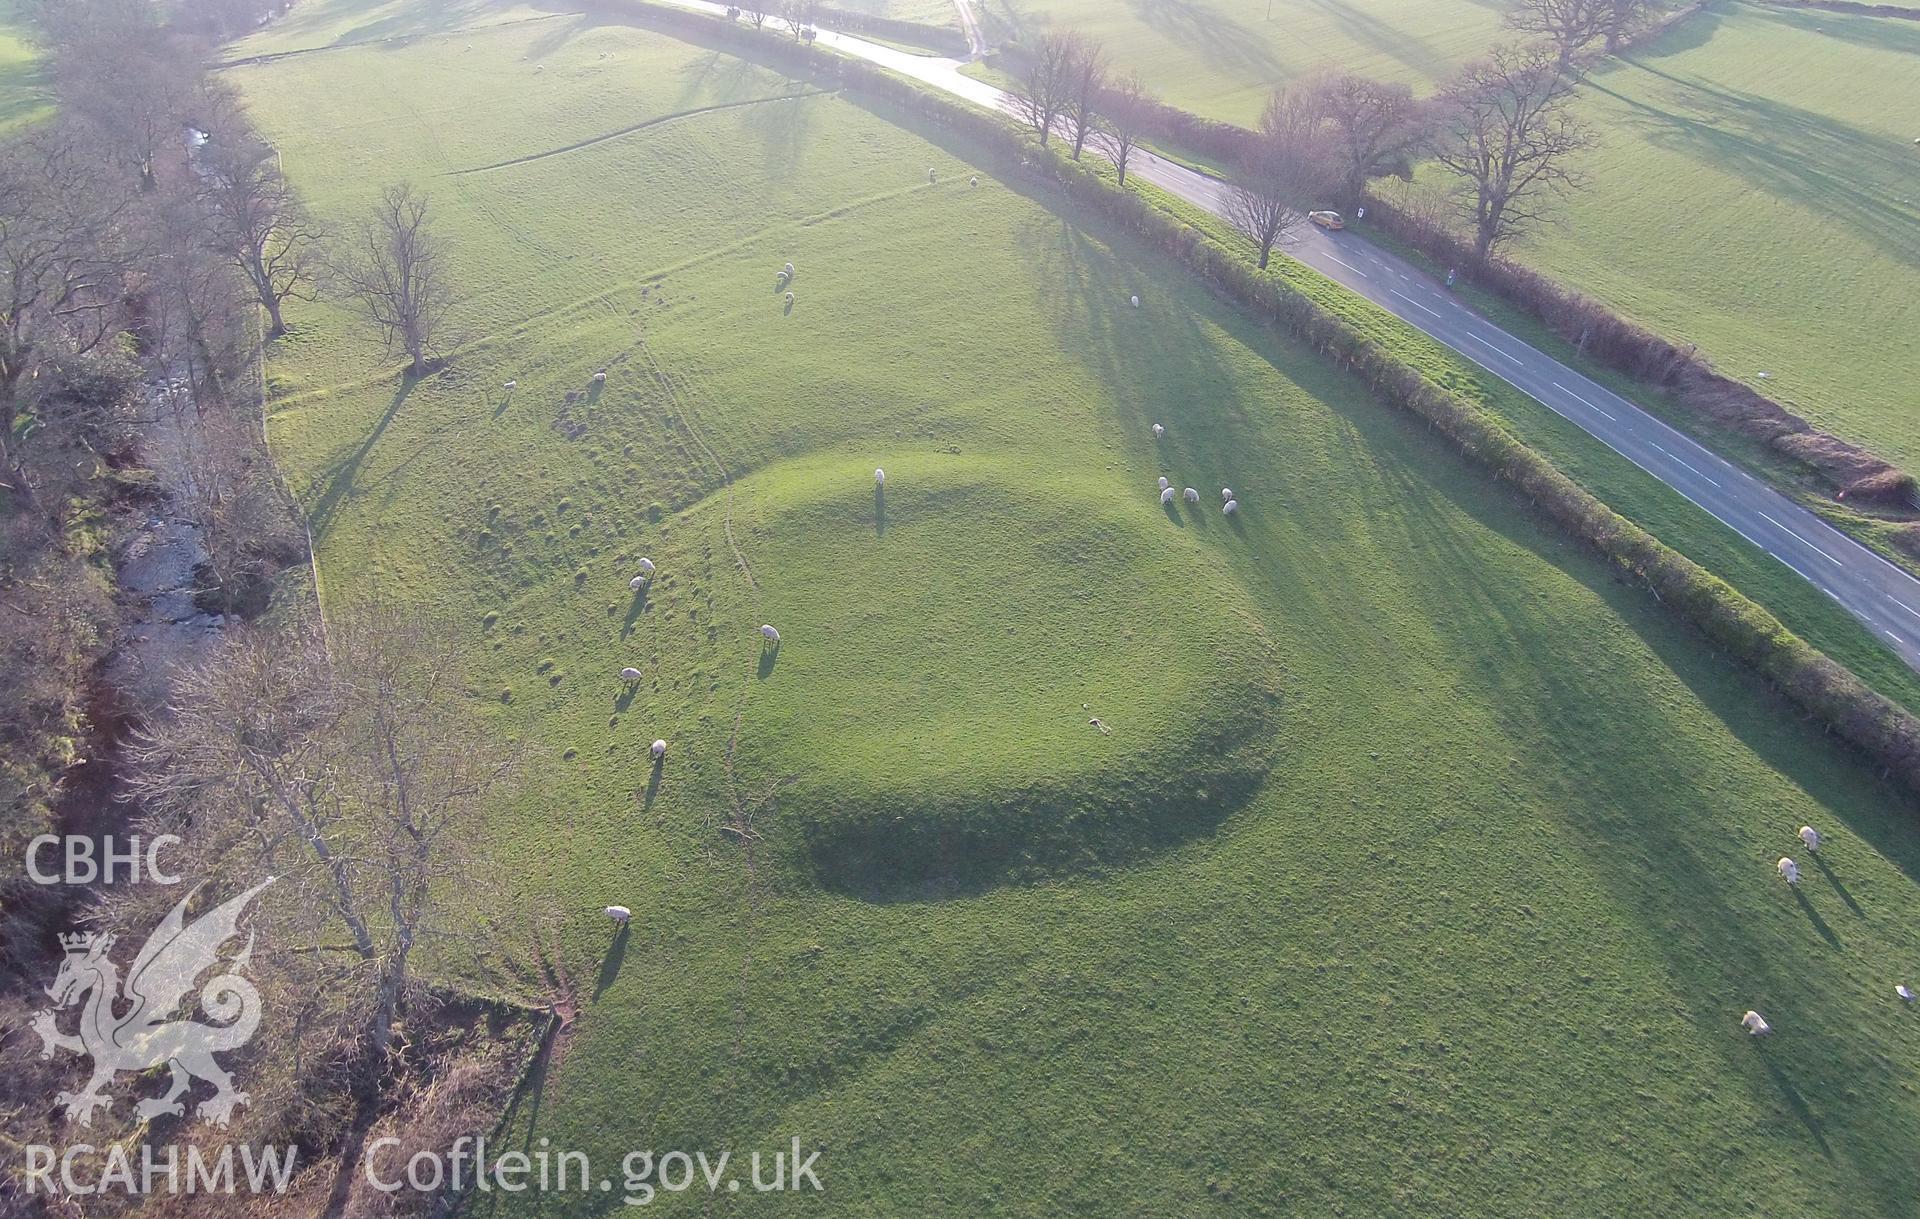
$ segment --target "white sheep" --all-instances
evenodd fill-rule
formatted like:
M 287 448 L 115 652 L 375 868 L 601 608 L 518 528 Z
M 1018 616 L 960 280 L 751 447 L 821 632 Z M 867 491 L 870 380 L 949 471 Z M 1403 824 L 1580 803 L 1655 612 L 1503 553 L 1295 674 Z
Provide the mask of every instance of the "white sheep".
M 663 759 L 667 751 L 667 742 L 663 739 L 655 739 L 650 748 L 650 757 L 657 762 Z
M 506 391 L 511 392 L 517 388 L 517 380 L 509 380 L 505 382 L 503 387 Z
M 1916 997 L 1915 993 L 1907 986 L 1903 984 L 1898 984 L 1895 988 L 1896 995 L 1903 1000 L 1909 1003 L 1915 1002 Z
M 1171 505 L 1174 501 L 1175 492 L 1170 486 L 1163 489 L 1160 496 L 1160 503 L 1163 505 Z
M 970 178 L 970 186 L 978 188 L 979 183 L 979 177 L 975 175 Z
M 1221 494 L 1223 501 L 1230 501 L 1236 498 L 1231 488 L 1222 487 Z
M 604 908 L 603 915 L 621 926 L 627 924 L 632 916 L 629 908 L 621 905 L 611 905 Z
M 1166 429 L 1161 424 L 1156 422 L 1152 426 L 1152 433 L 1156 439 L 1163 438 Z
M 536 74 L 544 71 L 544 65 L 536 65 L 533 70 Z
M 765 640 L 777 646 L 780 640 L 779 632 L 770 624 L 765 624 L 760 628 L 760 632 Z
M 1809 826 L 1803 825 L 1798 831 L 1798 836 L 1810 853 L 1819 851 L 1822 839 L 1818 831 Z
M 641 575 L 637 575 L 628 582 L 630 590 L 637 593 L 646 588 L 649 583 L 648 577 Z
M 604 383 L 607 378 L 607 370 L 601 369 L 594 374 L 592 379 L 596 383 Z
M 1185 501 L 1190 504 L 1197 504 L 1201 498 L 1196 488 L 1188 487 L 1183 490 L 1182 494 Z
M 927 179 L 929 183 L 934 183 L 936 180 L 936 173 L 934 167 L 929 167 L 927 171 Z
M 1798 866 L 1791 857 L 1781 857 L 1776 864 L 1776 870 L 1785 882 L 1790 886 L 1797 885 L 1800 879 Z
M 794 264 L 788 262 L 783 265 L 783 274 L 790 279 L 794 276 L 795 272 Z
M 1140 298 L 1136 293 L 1130 299 L 1132 307 L 1139 308 L 1141 303 Z
M 1158 489 L 1164 491 L 1171 485 L 1169 479 L 1162 475 L 1158 480 Z
M 875 468 L 874 477 L 877 486 L 884 486 L 886 479 L 886 475 L 883 468 Z
M 639 682 L 644 676 L 641 670 L 633 667 L 626 667 L 620 670 L 620 677 L 623 682 L 630 685 Z
M 1238 506 L 1236 500 L 1228 499 L 1223 506 L 1223 514 L 1230 515 L 1236 514 Z
M 636 566 L 642 576 L 651 577 L 657 568 L 651 558 L 641 557 L 638 561 Z
M 795 295 L 792 291 L 785 292 L 785 303 L 790 306 L 794 303 Z
M 1749 1009 L 1742 1017 L 1741 1023 L 1751 1036 L 1759 1037 L 1768 1035 L 1773 1031 L 1770 1025 L 1757 1011 Z

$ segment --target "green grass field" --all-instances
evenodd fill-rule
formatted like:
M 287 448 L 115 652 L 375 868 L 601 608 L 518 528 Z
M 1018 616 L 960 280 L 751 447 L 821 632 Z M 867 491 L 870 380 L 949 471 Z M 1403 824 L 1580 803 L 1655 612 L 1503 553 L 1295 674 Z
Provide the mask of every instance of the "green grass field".
M 1920 469 L 1920 409 L 1912 389 L 1920 355 L 1920 144 L 1920 23 L 1723 1 L 1664 38 L 1593 76 L 1585 91 L 1584 114 L 1603 133 L 1604 145 L 1585 159 L 1586 184 L 1564 208 L 1564 221 L 1516 248 L 1519 258 L 1582 288 L 1663 334 L 1700 345 L 1722 372 L 1760 387 L 1814 422 L 1912 469 Z
M 1029 39 L 1051 30 L 1072 29 L 1100 41 L 1118 67 L 1138 70 L 1150 91 L 1168 103 L 1211 118 L 1252 125 L 1275 87 L 1321 68 L 1337 68 L 1410 84 L 1422 95 L 1464 61 L 1482 52 L 1500 33 L 1501 6 L 1473 0 L 1155 0 L 978 0 L 977 8 L 990 41 Z
M 13 0 L 0 0 L 0 132 L 47 114 L 49 104 L 36 52 L 26 40 L 23 22 Z
M 1920 1021 L 1891 992 L 1920 968 L 1920 840 L 1911 808 L 1651 604 L 1342 375 L 1245 321 L 1164 260 L 942 134 L 700 45 L 560 16 L 277 60 L 231 72 L 318 213 L 338 222 L 400 175 L 430 191 L 455 260 L 458 342 L 447 370 L 411 385 L 340 309 L 307 305 L 270 362 L 272 443 L 312 520 L 327 602 L 377 595 L 416 605 L 468 640 L 472 711 L 531 749 L 527 790 L 487 826 L 516 891 L 509 909 L 487 911 L 503 987 L 551 954 L 586 1007 L 559 1061 L 515 1115 L 514 1139 L 588 1150 L 608 1176 L 625 1150 L 820 1148 L 821 1198 L 728 1194 L 726 1210 L 880 1215 L 1259 1212 L 1374 1215 L 1907 1215 L 1920 1182 Z M 481 1214 L 606 1215 L 618 1194 L 481 1199 Z M 1832 842 L 1795 895 L 1770 867 L 1806 821 Z M 1201 490 L 1199 510 L 1158 506 L 1158 475 Z M 633 932 L 610 947 L 602 904 L 631 905 Z M 1756 1045 L 1736 1025 L 1753 1005 L 1781 1031 Z M 641 554 L 661 565 L 648 597 L 626 589 Z M 644 757 L 653 736 L 673 743 L 657 782 Z M 655 1202 L 676 1214 L 711 1206 L 685 1194 Z M 773 276 L 796 264 L 790 312 Z

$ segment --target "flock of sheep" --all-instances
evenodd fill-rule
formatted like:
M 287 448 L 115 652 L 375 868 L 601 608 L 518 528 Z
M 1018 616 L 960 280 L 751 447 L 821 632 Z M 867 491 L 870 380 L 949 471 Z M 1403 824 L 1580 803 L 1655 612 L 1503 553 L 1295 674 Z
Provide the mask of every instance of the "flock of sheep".
M 1232 516 L 1238 512 L 1237 498 L 1231 487 L 1222 487 L 1221 494 L 1223 503 L 1222 510 L 1224 515 Z M 1161 505 L 1170 506 L 1174 503 L 1175 491 L 1167 477 L 1162 476 L 1158 478 Z M 1196 488 L 1187 486 L 1180 493 L 1187 504 L 1199 504 L 1201 496 Z M 1165 427 L 1157 422 L 1152 425 L 1152 433 L 1156 440 L 1165 436 Z
M 1768 1036 L 1773 1030 L 1771 1024 L 1756 1010 L 1749 1009 L 1743 1015 L 1741 1024 L 1752 1037 Z M 1783 856 L 1776 862 L 1776 871 L 1788 886 L 1797 886 L 1800 879 L 1799 865 L 1792 857 Z M 1798 836 L 1809 854 L 1818 853 L 1823 837 L 1812 826 L 1804 825 L 1798 829 Z M 1898 998 L 1908 1003 L 1916 1002 L 1916 994 L 1907 984 L 1896 984 L 1894 991 Z

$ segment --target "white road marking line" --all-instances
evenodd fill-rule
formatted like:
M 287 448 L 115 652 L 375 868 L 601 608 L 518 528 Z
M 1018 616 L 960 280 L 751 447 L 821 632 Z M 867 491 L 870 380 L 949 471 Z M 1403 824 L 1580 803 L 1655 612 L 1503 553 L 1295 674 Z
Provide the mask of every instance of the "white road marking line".
M 1391 293 L 1436 317 L 1441 317 L 1439 313 L 1426 305 L 1410 297 L 1396 289 L 1390 289 Z
M 1369 277 L 1367 273 L 1337 257 L 1331 254 L 1325 255 L 1332 261 L 1365 278 Z
M 1552 382 L 1554 388 L 1559 390 L 1612 421 L 1617 421 L 1616 417 L 1570 390 L 1556 382 Z
M 1516 365 L 1522 364 L 1521 360 L 1511 355 L 1496 345 L 1470 332 L 1464 332 L 1466 337 L 1487 347 Z
M 1906 612 L 1920 619 L 1920 611 L 1917 611 L 1904 603 L 1889 598 L 1887 599 Z
M 1788 533 L 1823 557 L 1839 566 L 1846 566 L 1842 561 L 1828 554 L 1818 546 L 1792 529 L 1763 511 L 1757 514 Z
M 1890 630 L 1883 629 L 1882 633 L 1897 644 L 1903 644 L 1904 642 L 1900 637 Z

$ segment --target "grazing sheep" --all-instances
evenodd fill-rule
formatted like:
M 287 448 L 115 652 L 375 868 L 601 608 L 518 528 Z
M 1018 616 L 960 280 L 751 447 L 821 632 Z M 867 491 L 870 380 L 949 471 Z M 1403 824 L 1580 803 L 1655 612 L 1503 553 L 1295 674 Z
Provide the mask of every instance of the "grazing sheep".
M 620 670 L 620 677 L 623 682 L 630 685 L 639 682 L 644 676 L 641 670 L 633 667 L 626 667 Z
M 1221 493 L 1223 501 L 1230 501 L 1236 498 L 1231 488 L 1226 488 L 1222 487 Z
M 607 378 L 607 370 L 601 369 L 594 374 L 592 379 L 596 383 L 604 383 Z
M 1786 883 L 1791 886 L 1798 884 L 1800 878 L 1798 866 L 1791 857 L 1781 857 L 1776 864 L 1776 870 Z
M 650 748 L 650 756 L 656 762 L 663 759 L 667 751 L 667 742 L 663 739 L 655 739 Z
M 637 563 L 637 568 L 640 573 L 645 576 L 650 577 L 654 574 L 656 567 L 653 561 L 649 558 L 645 557 L 641 557 Z
M 536 65 L 533 70 L 536 73 L 540 73 L 544 71 L 544 65 Z
M 1230 515 L 1236 514 L 1238 506 L 1236 500 L 1228 499 L 1223 506 L 1223 514 Z
M 979 183 L 979 177 L 975 175 L 970 178 L 970 187 L 978 187 Z
M 621 925 L 627 924 L 632 916 L 629 908 L 619 905 L 611 905 L 603 909 L 603 914 L 615 923 Z
M 1770 1024 L 1756 1011 L 1750 1009 L 1744 1013 L 1741 1022 L 1742 1026 L 1753 1036 L 1757 1037 L 1769 1035 L 1772 1031 Z
M 1165 491 L 1171 485 L 1169 479 L 1162 475 L 1158 480 L 1158 489 Z
M 795 271 L 794 264 L 788 262 L 783 265 L 783 274 L 789 278 L 793 277 Z
M 1136 308 L 1140 308 L 1140 297 L 1137 295 L 1132 295 L 1130 299 L 1132 307 Z
M 795 297 L 794 293 L 791 291 L 787 291 L 784 298 L 786 304 L 790 306 L 794 303 Z
M 1803 825 L 1798 831 L 1798 836 L 1810 853 L 1817 852 L 1821 846 L 1822 838 L 1818 831 L 1809 826 Z
M 1182 494 L 1185 501 L 1190 504 L 1197 504 L 1201 498 L 1196 488 L 1188 487 L 1183 490 Z
M 875 481 L 877 486 L 883 486 L 886 480 L 886 475 L 883 468 L 876 468 L 874 475 Z
M 1163 437 L 1165 430 L 1162 424 L 1156 422 L 1152 426 L 1152 433 L 1156 439 Z
M 1903 983 L 1895 986 L 1896 995 L 1903 1000 L 1910 1003 L 1914 1002 L 1916 998 L 1915 992 Z
M 1163 505 L 1171 505 L 1174 501 L 1175 491 L 1169 486 L 1162 490 L 1159 502 Z
M 517 380 L 509 380 L 505 382 L 503 387 L 506 391 L 511 392 L 517 388 Z
M 934 167 L 929 167 L 927 171 L 927 179 L 929 183 L 934 183 L 936 180 L 936 173 Z
M 764 625 L 760 628 L 760 632 L 765 640 L 777 646 L 780 641 L 780 636 L 778 631 L 771 625 Z
M 648 578 L 643 575 L 636 575 L 629 583 L 629 589 L 637 593 L 646 588 L 649 582 Z

